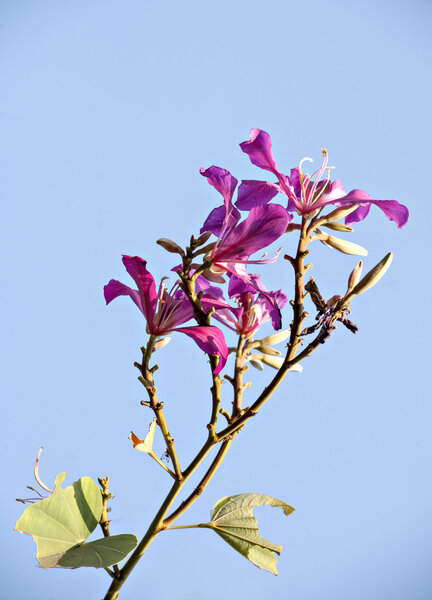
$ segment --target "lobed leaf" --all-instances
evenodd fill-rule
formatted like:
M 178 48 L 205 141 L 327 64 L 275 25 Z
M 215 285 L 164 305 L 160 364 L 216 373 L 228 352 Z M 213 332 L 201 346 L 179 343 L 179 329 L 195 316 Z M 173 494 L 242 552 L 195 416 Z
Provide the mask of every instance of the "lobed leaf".
M 267 505 L 281 508 L 286 515 L 291 514 L 295 509 L 284 502 L 270 496 L 253 493 L 248 493 L 220 499 L 211 510 L 211 522 L 202 526 L 213 529 L 225 541 L 256 566 L 277 575 L 276 564 L 277 560 L 275 554 L 280 554 L 283 547 L 262 538 L 258 532 L 258 523 L 252 512 L 254 507 Z
M 116 564 L 123 560 L 135 547 L 138 541 L 135 535 L 128 534 L 122 534 L 113 536 L 106 537 L 87 543 L 77 545 L 64 552 L 39 558 L 39 565 L 43 568 L 47 569 L 54 568 L 64 568 L 73 569 L 81 567 L 93 567 L 97 568 L 106 567 Z
M 54 492 L 49 498 L 43 499 L 28 506 L 16 523 L 15 529 L 21 533 L 26 533 L 32 536 L 37 548 L 36 557 L 40 566 L 46 569 L 55 567 L 62 568 L 75 568 L 83 566 L 105 567 L 116 563 L 123 559 L 137 544 L 137 537 L 126 534 L 101 539 L 85 544 L 86 540 L 98 525 L 102 511 L 102 497 L 98 486 L 88 477 L 83 477 L 65 489 L 60 488 L 66 473 L 62 473 L 56 476 Z

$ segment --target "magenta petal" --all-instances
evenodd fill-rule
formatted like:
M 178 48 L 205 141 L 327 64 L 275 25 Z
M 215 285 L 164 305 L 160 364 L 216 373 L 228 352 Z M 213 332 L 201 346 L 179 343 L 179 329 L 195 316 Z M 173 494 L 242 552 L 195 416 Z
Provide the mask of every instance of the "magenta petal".
M 340 206 L 359 204 L 362 206 L 370 206 L 372 203 L 382 210 L 387 218 L 395 222 L 398 228 L 404 227 L 409 217 L 409 212 L 406 206 L 403 205 L 394 200 L 374 200 L 365 192 L 362 190 L 356 189 L 351 191 L 345 196 L 337 200 L 336 204 Z M 346 218 L 346 224 L 351 224 L 359 221 L 365 218 L 368 212 L 357 210 Z
M 271 140 L 269 134 L 262 130 L 254 128 L 250 132 L 250 141 L 246 141 L 240 144 L 241 150 L 247 154 L 254 165 L 274 173 L 279 172 L 278 167 L 274 159 L 272 152 Z
M 279 205 L 266 205 L 252 208 L 247 218 L 238 225 L 231 233 L 226 243 L 215 250 L 212 257 L 214 263 L 232 260 L 236 258 L 246 258 L 255 252 L 264 248 L 269 245 L 283 235 L 291 218 L 283 207 Z
M 138 291 L 131 288 L 120 282 L 116 280 L 112 279 L 104 288 L 104 295 L 107 305 L 114 299 L 122 295 L 129 296 L 143 313 L 144 313 L 140 296 Z
M 134 279 L 139 291 L 142 303 L 142 310 L 146 319 L 149 324 L 154 322 L 157 300 L 155 284 L 153 276 L 146 270 L 146 261 L 136 255 L 135 257 L 124 255 L 123 258 L 123 262 L 126 269 L 130 276 Z
M 289 178 L 289 182 L 297 198 L 301 198 L 301 192 L 302 194 L 300 179 L 299 170 L 297 167 L 291 169 Z
M 209 231 L 219 237 L 228 229 L 235 226 L 241 217 L 239 210 L 232 204 L 232 197 L 237 183 L 237 179 L 233 177 L 229 171 L 215 166 L 212 166 L 205 170 L 201 167 L 200 173 L 207 178 L 208 182 L 224 197 L 224 206 L 214 209 L 209 215 L 199 233 Z
M 226 209 L 225 204 L 216 208 L 211 211 L 203 225 L 200 230 L 200 234 L 208 231 L 212 233 L 217 237 L 221 234 L 222 228 L 223 228 L 226 216 Z
M 174 330 L 184 333 L 193 339 L 200 349 L 210 355 L 216 355 L 220 358 L 218 364 L 213 374 L 217 374 L 222 370 L 226 363 L 228 355 L 228 350 L 223 333 L 216 326 L 194 326 L 190 327 L 177 328 Z
M 249 180 L 243 180 L 238 191 L 238 198 L 235 204 L 241 210 L 249 210 L 256 206 L 267 204 L 270 200 L 280 192 L 278 184 L 263 181 Z
M 215 166 L 212 166 L 207 169 L 200 168 L 200 174 L 207 178 L 210 185 L 211 185 L 223 196 L 226 204 L 228 204 L 231 200 L 238 182 L 236 178 L 232 176 L 229 171 Z
M 355 211 L 348 215 L 345 219 L 345 224 L 347 225 L 354 224 L 365 219 L 369 213 L 371 204 L 365 204 L 359 206 Z

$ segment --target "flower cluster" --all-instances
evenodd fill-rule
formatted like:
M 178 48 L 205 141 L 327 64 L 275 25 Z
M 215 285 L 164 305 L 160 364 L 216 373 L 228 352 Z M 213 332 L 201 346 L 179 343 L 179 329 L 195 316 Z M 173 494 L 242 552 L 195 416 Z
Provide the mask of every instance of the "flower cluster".
M 271 257 L 252 258 L 254 254 L 266 248 L 297 226 L 290 224 L 296 213 L 306 220 L 312 220 L 330 205 L 345 209 L 345 226 L 364 220 L 373 204 L 381 209 L 387 218 L 401 228 L 408 220 L 408 209 L 394 200 L 374 200 L 364 191 L 356 189 L 346 193 L 339 179 L 331 181 L 327 150 L 322 150 L 323 159 L 321 167 L 310 176 L 303 171 L 303 165 L 309 158 L 302 159 L 298 167 L 291 169 L 289 177 L 281 172 L 273 157 L 270 136 L 262 130 L 252 128 L 249 140 L 240 144 L 242 151 L 246 153 L 253 164 L 272 173 L 278 181 L 243 180 L 238 188 L 237 201 L 232 202 L 238 182 L 228 170 L 213 166 L 199 171 L 223 198 L 223 203 L 211 211 L 200 230 L 200 234 L 213 234 L 216 240 L 204 248 L 202 264 L 195 264 L 184 271 L 186 255 L 177 243 L 164 239 L 164 248 L 182 255 L 184 265 L 177 271 L 193 282 L 196 301 L 187 292 L 183 280 L 177 280 L 171 290 L 166 290 L 164 277 L 157 292 L 154 279 L 147 269 L 145 260 L 139 257 L 123 256 L 123 263 L 138 288 L 133 289 L 116 280 L 111 280 L 104 290 L 107 304 L 120 295 L 128 295 L 142 312 L 147 322 L 147 333 L 156 338 L 176 331 L 187 334 L 206 354 L 219 357 L 215 374 L 222 370 L 228 358 L 228 348 L 223 334 L 219 327 L 199 322 L 196 313 L 196 304 L 216 321 L 247 339 L 254 336 L 262 324 L 271 320 L 274 330 L 281 329 L 281 311 L 288 299 L 282 291 L 268 291 L 257 274 L 248 271 L 248 265 L 266 265 L 275 261 L 279 253 Z M 328 245 L 345 252 L 347 247 L 360 248 L 356 245 L 342 240 L 329 242 L 330 237 L 318 233 L 314 239 L 326 239 Z M 229 278 L 227 296 L 237 304 L 232 306 L 225 298 L 223 289 L 210 283 L 225 284 L 225 277 Z M 279 193 L 288 198 L 287 207 L 269 202 Z M 183 327 L 179 326 L 195 318 L 199 324 Z M 166 342 L 157 339 L 155 347 L 161 347 Z M 247 216 L 243 219 L 240 211 L 247 211 Z

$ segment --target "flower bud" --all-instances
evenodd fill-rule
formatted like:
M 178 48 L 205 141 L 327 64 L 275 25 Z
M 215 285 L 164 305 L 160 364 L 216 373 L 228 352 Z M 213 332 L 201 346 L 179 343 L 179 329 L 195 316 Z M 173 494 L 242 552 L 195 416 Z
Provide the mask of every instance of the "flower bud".
M 225 278 L 220 274 L 215 273 L 209 269 L 205 269 L 201 274 L 204 278 L 211 282 L 216 283 L 225 283 Z
M 196 242 L 197 246 L 201 246 L 201 245 L 205 244 L 212 234 L 210 231 L 206 231 L 208 232 L 205 232 L 197 238 Z
M 352 289 L 356 286 L 360 279 L 363 264 L 361 260 L 360 260 L 349 276 L 348 282 L 347 293 L 347 294 L 352 291 Z
M 167 251 L 171 253 L 177 253 L 181 255 L 181 256 L 185 256 L 184 250 L 175 242 L 167 238 L 159 238 L 161 239 L 157 240 L 157 244 L 161 246 Z
M 354 205 L 342 207 L 337 208 L 328 214 L 323 216 L 323 220 L 324 219 L 329 222 L 332 221 L 336 221 L 340 219 L 344 218 L 356 210 L 359 206 L 358 204 L 354 204 Z
M 250 364 L 257 369 L 261 371 L 263 370 L 263 364 L 261 360 L 255 359 L 250 359 Z
M 324 223 L 321 225 L 332 230 L 338 231 L 341 232 L 354 232 L 353 228 L 347 225 L 341 223 L 335 222 L 327 222 L 329 223 Z
M 346 297 L 346 300 L 351 298 L 362 293 L 373 286 L 381 279 L 388 269 L 392 261 L 393 257 L 392 252 L 389 252 L 383 259 L 360 280 Z
M 261 345 L 257 347 L 257 351 L 258 350 L 264 354 L 269 355 L 276 356 L 280 356 L 281 354 L 281 352 L 271 347 L 267 346 L 261 346 Z
M 345 254 L 366 256 L 369 253 L 366 249 L 359 245 L 327 234 L 318 234 L 311 239 L 319 239 L 323 244 L 339 251 Z
M 154 348 L 158 349 L 162 348 L 168 344 L 171 340 L 171 337 L 163 337 L 165 338 L 161 338 L 157 339 L 154 345 Z
M 260 340 L 262 346 L 271 346 L 279 343 L 285 340 L 290 334 L 290 329 L 286 329 L 288 330 L 283 330 L 269 336 Z
M 285 361 L 284 357 L 269 356 L 263 355 L 260 359 L 263 363 L 275 369 L 279 370 Z M 297 372 L 301 372 L 304 368 L 299 364 L 297 364 L 288 369 L 290 371 Z

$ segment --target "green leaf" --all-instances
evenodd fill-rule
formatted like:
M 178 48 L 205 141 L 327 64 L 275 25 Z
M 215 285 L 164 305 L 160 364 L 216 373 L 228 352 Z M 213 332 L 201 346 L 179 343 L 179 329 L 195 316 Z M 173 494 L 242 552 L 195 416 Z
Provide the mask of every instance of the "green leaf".
M 86 540 L 99 523 L 102 511 L 102 496 L 96 484 L 88 477 L 83 477 L 65 489 L 60 488 L 66 473 L 62 473 L 56 476 L 54 492 L 49 498 L 41 500 L 27 507 L 15 526 L 17 531 L 31 535 L 36 543 L 37 549 L 36 557 L 41 567 L 49 569 L 53 567 L 74 568 L 81 566 L 108 566 L 121 560 L 137 543 L 135 536 L 123 535 L 106 538 L 85 544 Z
M 41 567 L 46 569 L 55 568 L 65 568 L 74 569 L 80 567 L 93 567 L 97 568 L 110 566 L 118 563 L 122 560 L 134 549 L 137 544 L 137 540 L 136 536 L 128 534 L 114 535 L 116 536 L 105 537 L 91 542 L 78 545 L 62 553 L 41 557 L 39 559 L 39 563 Z
M 253 507 L 267 505 L 281 508 L 286 516 L 290 514 L 295 510 L 290 505 L 270 496 L 253 493 L 248 493 L 220 499 L 211 510 L 211 523 L 200 525 L 212 529 L 238 552 L 258 567 L 277 575 L 276 564 L 277 560 L 275 554 L 281 554 L 282 547 L 262 538 L 258 532 L 258 523 L 252 512 Z

